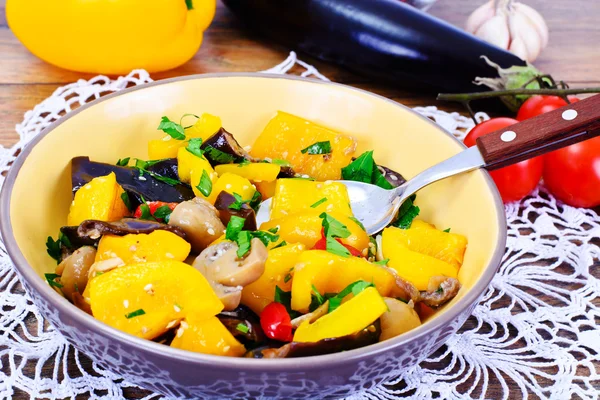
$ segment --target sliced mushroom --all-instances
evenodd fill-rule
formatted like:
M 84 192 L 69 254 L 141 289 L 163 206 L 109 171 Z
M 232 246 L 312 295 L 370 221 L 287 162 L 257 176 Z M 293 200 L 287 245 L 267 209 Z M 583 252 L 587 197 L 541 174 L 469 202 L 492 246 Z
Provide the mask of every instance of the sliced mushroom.
M 225 227 L 219 217 L 217 209 L 207 201 L 199 197 L 195 197 L 194 199 L 182 202 L 174 209 L 170 216 L 169 225 L 175 226 L 180 228 L 186 233 L 186 238 L 191 245 L 193 251 L 198 253 L 205 249 L 208 245 L 217 239 L 224 233 Z
M 395 285 L 392 290 L 389 296 L 396 298 L 400 298 L 408 302 L 411 300 L 415 302 L 419 301 L 420 297 L 420 293 L 413 284 L 401 278 L 393 268 L 385 267 L 395 278 Z
M 317 342 L 295 342 L 289 343 L 277 348 L 264 347 L 253 350 L 246 353 L 245 357 L 250 358 L 288 358 L 303 357 L 335 353 L 355 349 L 376 343 L 379 339 L 381 331 L 380 323 L 378 319 L 372 324 L 358 332 L 353 334 L 335 338 L 324 339 Z
M 207 248 L 195 259 L 193 266 L 202 273 L 209 282 L 224 305 L 226 310 L 233 310 L 238 306 L 241 299 L 241 291 L 243 287 L 255 281 L 263 274 L 268 252 L 264 244 L 259 239 L 253 238 L 251 242 L 251 250 L 243 259 L 237 257 L 238 244 L 227 241 L 218 243 Z
M 88 238 L 91 240 L 95 240 L 106 234 L 120 236 L 124 236 L 130 234 L 148 234 L 158 230 L 166 230 L 176 234 L 185 239 L 186 235 L 183 229 L 173 225 L 169 225 L 155 221 L 137 219 L 135 218 L 124 218 L 118 221 L 109 222 L 97 220 L 86 220 L 81 223 L 77 229 L 77 235 L 81 238 Z
M 96 254 L 96 248 L 89 246 L 84 246 L 74 251 L 71 255 L 61 262 L 57 268 L 57 272 L 61 275 L 60 281 L 62 285 L 61 289 L 63 293 L 68 300 L 73 301 L 73 293 L 83 293 L 88 281 L 88 272 L 94 261 Z
M 385 312 L 380 318 L 381 322 L 381 332 L 380 341 L 386 340 L 418 327 L 421 323 L 420 319 L 413 307 L 399 300 L 392 298 L 386 298 L 384 299 L 389 311 Z
M 430 278 L 428 285 L 428 290 L 420 293 L 420 298 L 422 302 L 428 306 L 436 308 L 448 302 L 456 296 L 461 287 L 460 282 L 454 278 L 442 276 L 436 276 Z

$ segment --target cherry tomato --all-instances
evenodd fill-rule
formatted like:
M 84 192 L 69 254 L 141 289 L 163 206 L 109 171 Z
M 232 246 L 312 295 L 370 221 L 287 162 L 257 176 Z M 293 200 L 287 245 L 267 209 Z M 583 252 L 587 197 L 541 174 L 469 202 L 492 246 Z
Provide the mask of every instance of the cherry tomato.
M 160 201 L 151 201 L 146 203 L 148 205 L 150 212 L 153 216 L 157 209 L 163 206 L 168 206 L 173 212 L 174 208 L 179 204 L 174 202 L 173 203 L 169 203 Z M 142 214 L 141 204 L 136 210 L 134 213 L 134 217 L 137 218 L 141 218 Z M 159 218 L 157 218 L 157 220 L 162 220 Z
M 526 100 L 522 105 L 519 110 L 516 118 L 518 121 L 522 121 L 567 105 L 568 104 L 563 98 L 556 96 L 547 96 L 535 95 Z M 569 101 L 574 102 L 580 101 L 575 97 L 569 97 Z
M 600 205 L 600 136 L 549 153 L 544 156 L 544 165 L 543 176 L 545 185 L 553 195 L 565 203 L 573 206 L 590 208 Z
M 490 172 L 490 174 L 496 184 L 504 202 L 506 203 L 520 200 L 531 192 L 537 185 L 542 175 L 543 167 L 543 160 L 540 156 L 527 160 L 499 169 Z M 514 124 L 519 121 L 511 118 L 494 118 L 481 123 L 473 128 L 464 140 L 465 145 L 472 148 L 476 143 L 476 139 L 487 134 Z
M 291 342 L 293 338 L 292 331 L 291 319 L 284 305 L 276 302 L 272 302 L 264 308 L 260 315 L 260 323 L 263 330 L 267 337 L 277 340 L 287 342 Z
M 320 240 L 315 243 L 315 244 L 312 249 L 315 250 L 326 250 L 326 240 L 323 229 L 322 230 L 321 235 L 322 235 Z M 346 248 L 350 252 L 352 256 L 361 257 L 363 256 L 361 252 L 357 249 L 349 245 L 342 243 L 340 238 L 336 238 L 336 240 Z

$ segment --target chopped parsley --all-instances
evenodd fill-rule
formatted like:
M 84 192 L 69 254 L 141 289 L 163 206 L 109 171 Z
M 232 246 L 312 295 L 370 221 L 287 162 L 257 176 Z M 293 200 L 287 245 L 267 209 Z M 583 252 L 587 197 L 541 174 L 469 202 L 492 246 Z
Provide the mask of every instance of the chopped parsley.
M 288 243 L 284 240 L 282 241 L 271 249 L 272 250 L 288 245 L 286 244 Z
M 192 154 L 200 158 L 204 158 L 203 154 L 204 152 L 201 148 L 202 143 L 202 139 L 200 138 L 191 138 L 186 146 L 186 150 Z
M 249 331 L 250 330 L 248 326 L 244 323 L 238 323 L 237 327 L 236 325 L 236 330 L 245 334 L 247 334 Z
M 366 230 L 364 226 L 361 221 L 356 218 L 352 216 L 350 216 L 349 219 L 356 223 L 363 231 L 367 231 Z
M 206 170 L 203 170 L 201 178 L 199 184 L 195 187 L 206 197 L 210 196 L 210 195 L 212 191 L 212 182 Z
M 373 151 L 368 151 L 362 154 L 346 167 L 342 168 L 342 179 L 373 184 L 385 189 L 392 189 L 393 187 L 385 178 L 377 166 L 373 158 Z
M 125 318 L 129 319 L 146 314 L 144 310 L 143 309 L 139 309 L 127 314 L 125 314 Z
M 279 236 L 270 232 L 260 231 L 247 231 L 242 229 L 245 223 L 245 219 L 238 216 L 232 216 L 227 226 L 225 234 L 226 234 L 226 239 L 234 242 L 238 245 L 237 256 L 240 258 L 244 257 L 251 249 L 251 242 L 252 238 L 258 238 L 266 246 L 279 240 Z
M 284 283 L 285 283 L 289 282 L 292 278 L 292 277 L 291 273 L 288 273 L 284 278 Z
M 452 228 L 448 228 L 444 230 L 443 231 L 443 232 L 448 233 L 450 233 L 451 229 Z
M 61 276 L 55 273 L 47 273 L 46 272 L 45 277 L 48 283 L 51 287 L 62 288 L 63 286 L 61 283 L 56 281 L 57 278 L 61 278 L 59 277 Z
M 325 299 L 319 292 L 313 283 L 312 288 L 312 293 L 316 298 L 319 305 L 323 304 L 326 300 Z
M 325 197 L 321 199 L 316 202 L 309 207 L 314 208 L 315 208 L 327 201 L 327 198 Z
M 235 201 L 228 206 L 229 209 L 240 211 L 244 204 L 248 203 L 251 200 L 243 200 L 241 196 L 237 193 L 233 193 L 233 198 L 234 196 Z
M 284 305 L 291 319 L 297 318 L 301 314 L 296 311 L 292 310 L 291 305 L 291 291 L 287 292 L 276 286 L 275 289 L 274 301 L 283 305 Z
M 208 158 L 217 163 L 224 164 L 233 163 L 236 159 L 236 157 L 230 154 L 224 152 L 210 145 L 206 145 L 204 151 Z
M 167 116 L 163 116 L 157 130 L 162 130 L 174 139 L 179 140 L 183 140 L 186 138 L 185 131 L 182 125 L 170 120 Z
M 420 208 L 414 204 L 415 198 L 416 200 L 416 195 L 412 195 L 407 199 L 405 201 L 400 207 L 397 218 L 391 225 L 404 229 L 408 229 L 412 225 L 412 221 L 418 216 L 420 212 Z
M 119 159 L 116 164 L 118 166 L 128 166 L 130 159 L 130 157 L 127 157 L 123 159 Z
M 247 159 L 243 159 L 239 164 L 238 162 L 238 167 L 242 167 L 248 165 L 252 163 L 251 161 Z
M 331 145 L 330 141 L 323 141 L 321 142 L 317 142 L 301 150 L 302 155 L 303 154 L 316 155 L 329 154 L 333 151 L 331 149 Z
M 351 254 L 349 250 L 336 240 L 338 238 L 346 238 L 350 236 L 350 232 L 345 225 L 326 213 L 322 213 L 318 216 L 323 219 L 322 224 L 326 241 L 326 250 L 333 254 L 335 254 L 344 257 L 349 257 Z
M 171 215 L 172 211 L 170 207 L 166 205 L 164 205 L 159 207 L 155 210 L 154 215 L 155 218 L 164 220 L 164 222 L 168 223 Z
M 349 250 L 343 245 L 334 238 L 330 236 L 326 236 L 326 250 L 331 253 L 342 257 L 349 257 L 351 254 Z
M 120 197 L 125 205 L 129 211 L 135 211 L 132 209 L 132 205 L 129 196 L 127 192 L 123 192 Z
M 273 159 L 272 158 L 271 163 L 274 164 L 284 167 L 291 167 L 292 165 L 291 163 L 286 160 L 280 159 Z
M 187 10 L 192 10 L 194 9 L 193 4 L 193 0 L 185 0 L 185 5 L 186 3 Z
M 47 250 L 48 255 L 57 261 L 57 264 L 60 263 L 62 255 L 61 245 L 71 249 L 72 246 L 69 239 L 65 236 L 60 231 L 57 240 L 55 240 L 50 236 L 48 236 L 46 244 Z
M 280 230 L 279 229 L 278 227 L 276 227 L 268 229 L 268 232 L 270 232 L 274 234 L 278 234 L 276 233 Z
M 152 214 L 149 206 L 143 198 L 142 197 L 143 203 L 138 207 L 140 207 L 141 215 L 138 219 L 147 220 L 156 221 L 156 219 Z
M 436 291 L 436 294 L 443 294 L 444 290 L 441 285 Z
M 374 262 L 373 263 L 373 264 L 387 266 L 388 262 L 389 262 L 389 258 L 387 258 L 382 260 Z
M 255 191 L 252 198 L 249 203 L 248 203 L 250 207 L 256 211 L 257 211 L 259 207 L 262 200 L 262 196 L 260 192 L 258 191 L 259 190 Z
M 252 237 L 250 231 L 240 231 L 236 239 L 236 242 L 238 246 L 237 255 L 238 259 L 244 257 L 251 249 L 251 241 Z
M 141 178 L 145 173 L 158 180 L 173 186 L 181 183 L 179 180 L 167 177 L 148 170 L 148 168 L 156 164 L 166 160 L 166 159 L 151 160 L 145 161 L 140 159 L 136 159 L 135 167 L 138 171 Z
M 361 280 L 350 284 L 344 289 L 335 296 L 330 298 L 329 299 L 329 305 L 328 312 L 332 312 L 340 306 L 343 299 L 351 293 L 355 296 L 364 290 L 369 287 L 374 287 L 374 284 L 363 280 Z
M 245 219 L 238 216 L 232 215 L 226 229 L 226 239 L 232 241 L 236 241 L 239 234 L 242 230 L 245 223 Z

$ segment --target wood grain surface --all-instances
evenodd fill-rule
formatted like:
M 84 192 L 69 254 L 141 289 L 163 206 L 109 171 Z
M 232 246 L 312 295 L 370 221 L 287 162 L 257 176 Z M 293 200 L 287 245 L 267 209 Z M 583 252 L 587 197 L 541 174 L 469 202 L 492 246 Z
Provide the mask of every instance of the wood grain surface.
M 576 86 L 600 85 L 600 52 L 597 47 L 600 42 L 600 0 L 522 0 L 540 11 L 547 21 L 550 29 L 549 46 L 535 63 L 538 68 Z M 0 145 L 9 146 L 18 141 L 14 126 L 21 121 L 24 113 L 49 96 L 57 87 L 81 79 L 88 79 L 92 76 L 64 70 L 50 65 L 36 58 L 23 47 L 8 28 L 5 16 L 5 0 L 0 0 Z M 219 4 L 214 22 L 208 31 L 201 49 L 191 61 L 175 70 L 151 75 L 155 79 L 199 73 L 237 71 L 255 71 L 267 69 L 279 63 L 288 55 L 289 49 L 268 42 L 242 29 L 239 24 L 223 6 Z M 370 90 L 409 106 L 436 105 L 442 109 L 450 111 L 464 111 L 461 107 L 454 104 L 444 103 L 437 104 L 433 96 L 408 91 L 371 82 L 369 78 L 359 76 L 302 55 L 302 59 L 314 65 L 331 80 Z M 429 12 L 461 27 L 471 11 L 484 2 L 484 0 L 440 0 Z M 486 398 L 499 398 L 502 389 L 499 382 L 492 380 Z M 128 389 L 125 394 L 127 398 L 140 398 L 148 393 L 142 390 Z M 16 390 L 14 398 L 28 398 L 24 392 Z M 473 329 L 476 321 L 469 320 L 466 329 Z M 44 372 L 51 374 L 53 365 L 44 366 Z M 469 388 L 469 380 L 460 387 Z M 471 395 L 478 396 L 480 392 L 479 388 Z M 84 366 L 89 369 L 89 361 L 84 361 Z M 8 368 L 3 362 L 0 368 Z

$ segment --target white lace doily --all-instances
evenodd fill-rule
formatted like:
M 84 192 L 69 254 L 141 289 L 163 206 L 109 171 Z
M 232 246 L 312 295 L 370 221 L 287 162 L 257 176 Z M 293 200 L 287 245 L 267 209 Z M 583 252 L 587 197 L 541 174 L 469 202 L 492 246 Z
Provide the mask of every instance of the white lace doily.
M 440 350 L 416 367 L 399 373 L 398 378 L 371 390 L 352 396 L 352 400 L 411 398 L 419 399 L 524 398 L 533 397 L 559 399 L 581 398 L 597 400 L 600 387 L 600 332 L 596 326 L 600 321 L 600 218 L 594 211 L 569 207 L 557 201 L 540 187 L 524 201 L 506 206 L 509 237 L 503 263 L 486 294 L 468 321 Z M 20 286 L 2 241 L 0 243 L 0 397 L 9 399 L 25 392 L 33 398 L 60 398 L 87 395 L 93 398 L 122 398 L 127 390 L 136 386 L 115 375 L 89 362 L 52 327 L 48 325 Z M 152 81 L 147 72 L 138 70 L 116 80 L 100 76 L 87 81 L 83 80 L 57 89 L 52 96 L 25 114 L 24 121 L 16 126 L 20 141 L 12 148 L 0 148 L 0 187 L 7 171 L 20 149 L 44 128 L 74 108 L 110 92 Z M 473 125 L 473 121 L 456 113 L 449 114 L 434 107 L 416 107 L 416 111 L 430 118 L 461 139 Z M 303 67 L 302 75 L 328 80 L 313 67 L 299 60 L 293 52 L 288 59 L 267 72 L 284 74 Z M 148 392 L 146 399 L 161 397 Z M 479 113 L 477 119 L 488 119 L 487 115 Z

